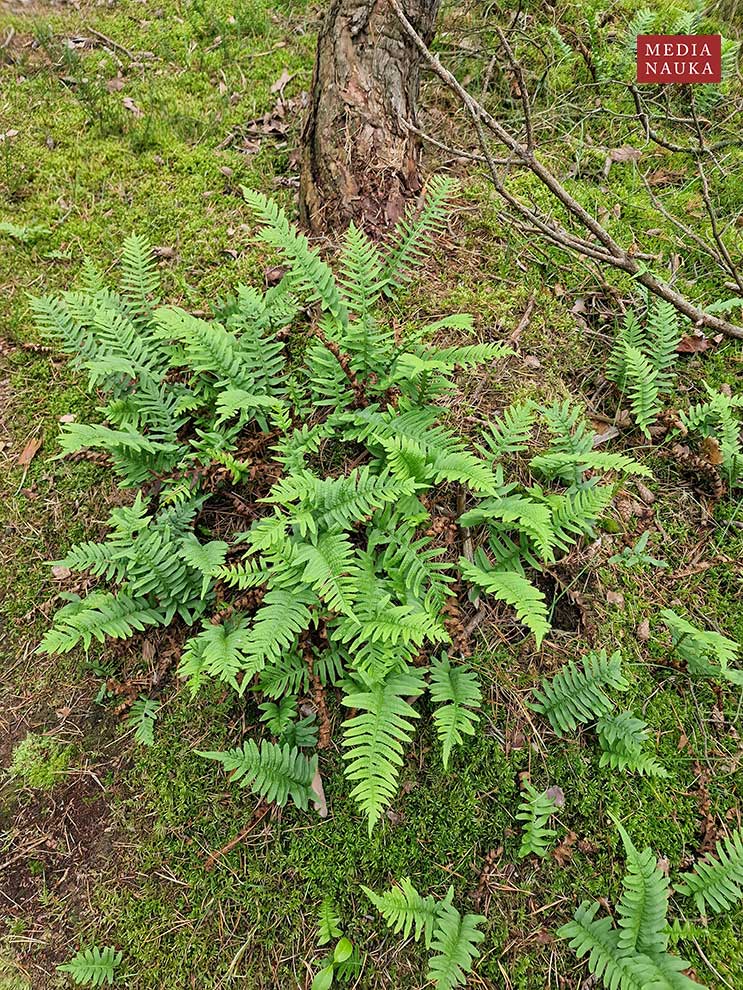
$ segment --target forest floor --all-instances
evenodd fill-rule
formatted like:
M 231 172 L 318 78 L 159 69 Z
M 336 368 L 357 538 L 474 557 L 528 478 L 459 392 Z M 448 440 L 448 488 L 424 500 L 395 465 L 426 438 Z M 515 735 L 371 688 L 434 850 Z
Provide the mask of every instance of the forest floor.
M 669 453 L 670 442 L 648 443 L 635 431 L 624 449 L 653 468 L 653 482 L 620 490 L 600 537 L 575 549 L 550 578 L 555 598 L 552 632 L 538 652 L 530 639 L 502 635 L 496 621 L 479 625 L 473 662 L 486 689 L 481 727 L 445 772 L 428 756 L 436 744 L 431 728 L 423 727 L 406 757 L 402 787 L 385 823 L 370 838 L 349 794 L 336 744 L 322 755 L 328 818 L 288 809 L 265 816 L 229 852 L 209 859 L 244 829 L 259 802 L 246 791 L 235 790 L 193 753 L 216 731 L 228 739 L 255 714 L 216 691 L 193 700 L 174 676 L 158 686 L 161 707 L 153 747 L 142 747 L 99 690 L 110 671 L 151 681 L 178 648 L 168 637 L 143 636 L 89 663 L 80 652 L 52 658 L 35 653 L 69 575 L 49 567 L 75 541 L 100 537 L 110 506 L 128 499 L 101 465 L 55 458 L 60 421 L 87 418 L 96 405 L 60 354 L 41 345 L 30 316 L 28 296 L 71 288 L 85 256 L 111 271 L 127 233 L 140 232 L 157 246 L 166 300 L 202 312 L 242 282 L 261 285 L 271 258 L 256 249 L 239 186 L 254 187 L 296 209 L 298 124 L 311 77 L 318 14 L 297 0 L 0 2 L 0 220 L 26 231 L 0 234 L 0 465 L 2 469 L 0 614 L 0 989 L 68 986 L 54 968 L 82 945 L 114 945 L 125 954 L 120 984 L 133 988 L 307 988 L 325 953 L 316 943 L 316 911 L 329 896 L 365 963 L 353 987 L 415 989 L 426 986 L 424 949 L 385 930 L 358 885 L 379 889 L 406 875 L 423 891 L 442 894 L 453 883 L 458 903 L 487 916 L 486 938 L 470 986 L 530 990 L 591 986 L 584 966 L 554 934 L 583 898 L 617 900 L 626 859 L 610 814 L 625 824 L 638 847 L 649 845 L 675 876 L 741 823 L 740 693 L 674 669 L 657 613 L 668 606 L 743 642 L 740 585 L 743 519 L 735 492 L 716 498 Z M 593 269 L 517 235 L 501 217 L 493 190 L 471 165 L 444 155 L 426 167 L 454 169 L 464 184 L 448 230 L 398 311 L 404 321 L 470 311 L 489 340 L 514 339 L 518 357 L 459 384 L 465 411 L 486 420 L 516 398 L 571 398 L 584 404 L 599 433 L 614 420 L 617 404 L 603 373 L 615 325 L 634 294 L 631 280 Z M 653 171 L 687 221 L 708 237 L 693 161 L 646 144 L 638 124 L 581 117 L 570 70 L 551 95 L 574 122 L 568 139 L 553 137 L 545 153 L 590 204 L 619 202 L 612 229 L 630 240 L 638 229 L 669 272 L 677 269 L 704 304 L 734 295 L 701 259 L 682 251 L 643 198 L 636 170 Z M 632 683 L 625 702 L 648 722 L 666 781 L 623 775 L 599 766 L 595 743 L 587 733 L 560 739 L 524 705 L 530 689 L 591 644 L 621 649 Z M 743 987 L 742 909 L 699 923 L 681 949 L 699 980 L 714 990 Z M 524 771 L 542 788 L 557 784 L 564 792 L 557 849 L 546 860 L 517 860 L 516 804 Z M 740 349 L 722 338 L 681 357 L 669 407 L 698 402 L 705 388 L 739 387 Z M 437 45 L 478 93 L 487 67 L 469 68 L 484 30 L 475 15 L 446 14 Z M 51 739 L 59 766 L 52 789 L 34 787 L 5 772 L 29 732 Z M 445 141 L 463 139 L 447 97 L 427 81 L 428 125 Z M 608 560 L 650 530 L 648 551 L 668 566 L 624 568 Z M 741 210 L 743 168 L 731 157 L 718 206 L 725 217 Z M 575 23 L 600 7 L 567 0 L 554 10 L 555 23 Z M 619 30 L 642 4 L 622 1 L 603 22 Z M 619 155 L 605 172 L 607 154 L 630 143 L 642 150 L 642 159 Z M 683 917 L 683 902 L 672 898 L 673 917 Z

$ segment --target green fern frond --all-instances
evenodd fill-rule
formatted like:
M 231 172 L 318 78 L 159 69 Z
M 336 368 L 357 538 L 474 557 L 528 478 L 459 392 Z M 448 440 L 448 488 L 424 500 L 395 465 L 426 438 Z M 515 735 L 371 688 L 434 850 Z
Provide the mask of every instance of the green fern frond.
M 456 181 L 446 176 L 433 176 L 428 182 L 424 195 L 422 207 L 410 206 L 396 228 L 386 254 L 383 274 L 386 294 L 390 296 L 411 277 L 412 270 L 421 265 L 433 242 L 434 235 L 442 229 L 448 216 L 448 205 L 458 189 Z
M 219 570 L 223 565 L 228 548 L 228 544 L 220 540 L 212 540 L 205 544 L 201 544 L 194 535 L 191 534 L 181 542 L 181 553 L 187 564 L 202 575 L 201 597 L 204 598 L 214 579 Z
M 439 907 L 431 895 L 421 896 L 408 878 L 402 878 L 398 884 L 382 894 L 377 894 L 362 884 L 361 888 L 395 934 L 401 934 L 405 940 L 412 936 L 417 942 L 423 937 L 426 948 L 430 948 L 438 918 Z
M 584 901 L 577 908 L 573 919 L 556 931 L 559 938 L 569 940 L 569 944 L 578 957 L 588 956 L 588 968 L 592 975 L 610 990 L 645 990 L 654 985 L 646 982 L 646 969 L 638 964 L 637 957 L 623 954 L 619 947 L 619 933 L 613 928 L 609 917 L 596 920 L 595 916 L 600 907 L 599 902 Z
M 478 717 L 473 710 L 481 707 L 482 699 L 479 681 L 474 673 L 463 663 L 453 667 L 447 657 L 445 659 L 432 662 L 430 690 L 432 699 L 439 706 L 434 712 L 433 716 L 439 739 L 442 744 L 444 769 L 448 769 L 450 755 L 454 745 L 460 745 L 464 742 L 463 735 L 474 735 Z
M 544 637 L 552 629 L 549 623 L 545 596 L 519 573 L 504 571 L 486 570 L 461 557 L 458 564 L 463 578 L 484 591 L 514 607 L 518 618 L 522 622 L 534 633 L 538 648 Z
M 634 311 L 629 310 L 626 314 L 622 325 L 616 332 L 615 339 L 606 366 L 606 376 L 608 380 L 616 384 L 621 391 L 625 390 L 627 378 L 626 352 L 628 347 L 642 351 L 644 336 L 643 328 Z M 634 49 L 636 39 L 632 38 L 632 45 Z
M 700 914 L 705 914 L 708 910 L 715 914 L 730 910 L 743 896 L 743 829 L 738 829 L 730 836 L 717 841 L 716 846 L 717 859 L 710 853 L 703 861 L 697 862 L 692 872 L 684 874 L 681 882 L 675 884 L 675 891 L 689 897 L 693 897 Z
M 340 917 L 337 915 L 335 906 L 332 900 L 327 897 L 323 899 L 318 915 L 318 928 L 317 945 L 322 946 L 342 936 L 342 931 L 340 927 Z
M 67 653 L 80 643 L 87 650 L 93 640 L 103 642 L 105 638 L 120 639 L 130 638 L 135 632 L 144 630 L 147 626 L 164 624 L 164 616 L 144 598 L 135 598 L 122 591 L 115 595 L 105 591 L 94 591 L 82 600 L 69 603 L 57 612 L 53 626 L 44 636 L 38 648 L 39 652 L 52 654 Z
M 137 319 L 143 320 L 147 318 L 157 300 L 156 296 L 159 289 L 160 281 L 154 253 L 146 238 L 133 233 L 124 239 L 121 264 L 121 293 Z
M 481 954 L 476 946 L 484 940 L 485 934 L 478 929 L 486 920 L 483 916 L 470 914 L 463 915 L 451 904 L 454 889 L 450 887 L 446 899 L 439 905 L 436 926 L 431 947 L 433 953 L 430 958 L 427 978 L 433 981 L 436 990 L 451 990 L 464 984 L 475 960 Z
M 740 647 L 737 642 L 713 630 L 704 630 L 694 625 L 671 609 L 665 609 L 660 611 L 660 618 L 670 630 L 674 649 L 686 663 L 690 673 L 697 676 L 726 680 L 738 686 L 743 686 L 743 670 L 732 666 L 739 659 Z
M 318 302 L 342 327 L 348 324 L 348 310 L 339 293 L 334 274 L 328 265 L 322 261 L 316 249 L 310 248 L 307 238 L 296 230 L 290 223 L 283 210 L 272 200 L 256 191 L 241 187 L 244 198 L 256 218 L 262 226 L 259 233 L 260 239 L 277 249 L 291 271 L 294 290 L 308 303 Z
M 563 494 L 549 495 L 546 500 L 551 510 L 551 528 L 554 534 L 553 539 L 557 546 L 566 549 L 580 537 L 593 534 L 595 525 L 611 503 L 615 491 L 608 485 L 595 485 Z
M 648 312 L 647 325 L 647 341 L 645 352 L 655 372 L 655 380 L 659 391 L 667 391 L 671 385 L 674 377 L 671 371 L 678 359 L 677 348 L 683 335 L 678 311 L 671 303 L 654 297 Z
M 160 704 L 153 699 L 142 697 L 133 702 L 128 713 L 127 722 L 129 726 L 135 730 L 134 735 L 135 742 L 139 743 L 148 747 L 154 745 L 154 728 L 158 715 Z
M 249 679 L 256 670 L 247 655 L 250 638 L 247 618 L 233 615 L 226 622 L 217 624 L 205 622 L 202 632 L 188 640 L 184 647 L 177 674 L 188 682 L 193 697 L 206 677 L 215 678 L 229 684 L 236 690 L 240 690 L 238 676 L 242 673 Z
M 529 400 L 522 402 L 514 403 L 503 409 L 499 419 L 488 424 L 488 431 L 483 438 L 489 452 L 496 461 L 508 454 L 522 452 L 528 449 L 531 432 L 536 418 L 536 408 L 533 402 Z
M 534 700 L 528 706 L 547 717 L 554 731 L 564 733 L 574 731 L 578 725 L 597 719 L 611 710 L 613 703 L 604 692 L 608 689 L 623 691 L 630 687 L 621 670 L 621 655 L 618 650 L 607 657 L 606 649 L 599 652 L 592 651 L 584 657 L 581 668 L 572 660 L 552 680 L 544 679 L 539 690 L 534 690 Z
M 596 727 L 602 751 L 599 766 L 657 777 L 668 777 L 668 772 L 655 758 L 644 750 L 649 738 L 649 732 L 645 722 L 637 718 L 630 712 L 622 712 L 613 716 L 606 715 L 599 719 Z
M 516 817 L 522 824 L 522 840 L 517 856 L 523 858 L 532 854 L 542 858 L 547 854 L 551 841 L 557 834 L 556 830 L 548 827 L 547 823 L 558 807 L 554 799 L 546 792 L 539 793 L 528 781 L 524 780 L 523 785 L 524 793 Z
M 319 597 L 330 609 L 354 617 L 354 604 L 357 588 L 355 578 L 358 568 L 355 562 L 356 553 L 353 545 L 345 534 L 330 531 L 322 533 L 315 538 L 314 542 L 300 545 L 295 562 L 305 566 L 300 579 L 315 591 Z
M 668 945 L 666 918 L 668 907 L 670 881 L 657 866 L 656 858 L 649 847 L 639 852 L 624 828 L 617 824 L 625 849 L 627 861 L 627 871 L 622 882 L 622 895 L 617 906 L 618 921 L 620 932 L 618 946 L 621 951 L 629 953 L 639 952 L 652 956 L 665 953 Z
M 309 758 L 301 754 L 299 750 L 286 744 L 282 746 L 264 741 L 259 746 L 252 740 L 247 740 L 242 746 L 225 752 L 213 751 L 209 752 L 197 751 L 197 755 L 219 762 L 231 776 L 231 781 L 248 788 L 267 802 L 284 806 L 290 798 L 297 807 L 305 811 L 313 797 L 312 782 L 317 769 L 317 756 Z
M 355 686 L 342 700 L 343 705 L 361 713 L 343 722 L 344 759 L 349 762 L 345 773 L 349 780 L 356 782 L 351 793 L 367 817 L 369 834 L 396 793 L 398 772 L 403 762 L 403 745 L 411 740 L 414 729 L 412 721 L 420 716 L 405 698 L 416 698 L 425 690 L 419 672 L 394 673 L 381 683 Z
M 496 528 L 521 531 L 530 539 L 538 556 L 548 562 L 553 561 L 556 536 L 552 521 L 552 512 L 548 506 L 523 495 L 510 494 L 482 500 L 475 509 L 461 515 L 458 520 L 459 525 L 467 527 L 484 523 L 495 524 Z
M 115 972 L 122 962 L 123 954 L 112 947 L 99 948 L 95 946 L 90 948 L 81 950 L 68 962 L 57 966 L 57 971 L 69 974 L 77 985 L 98 987 L 106 984 L 113 985 L 115 978 Z
M 383 291 L 385 284 L 383 273 L 383 260 L 375 243 L 352 222 L 344 237 L 339 263 L 341 288 L 348 310 L 362 319 L 369 318 Z
M 614 471 L 621 474 L 631 474 L 644 477 L 652 477 L 652 472 L 648 467 L 625 455 L 617 453 L 601 453 L 596 452 L 587 454 L 549 453 L 539 455 L 531 459 L 530 468 L 548 479 L 562 478 L 573 483 L 575 473 L 582 475 L 586 470 L 599 471 Z

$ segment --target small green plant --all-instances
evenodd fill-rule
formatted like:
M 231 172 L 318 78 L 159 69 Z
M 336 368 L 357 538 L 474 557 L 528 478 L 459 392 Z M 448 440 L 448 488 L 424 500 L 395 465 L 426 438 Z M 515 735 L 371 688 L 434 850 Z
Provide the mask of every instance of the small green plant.
M 716 844 L 717 858 L 710 854 L 702 861 L 697 863 L 692 872 L 685 874 L 682 881 L 675 884 L 675 891 L 693 898 L 701 915 L 709 909 L 714 914 L 730 910 L 743 896 L 743 829 L 737 829 L 730 837 L 720 840 Z
M 11 222 L 2 221 L 0 224 L 0 235 L 5 235 L 23 244 L 32 245 L 51 234 L 51 230 L 45 227 L 36 225 L 29 226 L 25 225 L 17 225 Z
M 528 706 L 546 716 L 555 732 L 564 733 L 574 731 L 578 725 L 593 721 L 611 711 L 614 703 L 606 693 L 609 689 L 623 691 L 630 687 L 622 672 L 622 655 L 617 651 L 608 656 L 605 650 L 588 652 L 579 668 L 575 661 L 570 661 L 553 679 L 543 679 L 540 688 L 534 691 L 534 699 Z
M 613 769 L 655 777 L 667 777 L 668 773 L 646 749 L 649 738 L 649 733 L 646 723 L 629 712 L 622 712 L 618 714 L 603 716 L 598 722 L 596 727 L 600 745 L 602 751 L 599 764 L 602 767 L 608 766 Z
M 432 699 L 438 706 L 434 711 L 433 717 L 441 744 L 444 768 L 448 768 L 452 748 L 463 743 L 463 735 L 474 735 L 478 717 L 475 710 L 481 706 L 482 698 L 479 682 L 475 674 L 463 663 L 454 668 L 447 658 L 432 663 L 430 690 Z
M 611 564 L 616 564 L 629 568 L 646 565 L 658 568 L 668 568 L 667 562 L 656 558 L 645 552 L 650 536 L 650 531 L 646 530 L 641 535 L 633 547 L 624 547 L 621 552 L 610 557 L 607 562 Z
M 343 935 L 340 925 L 340 919 L 331 900 L 327 898 L 322 902 L 318 918 L 318 945 L 323 946 L 337 939 L 332 952 L 325 960 L 322 967 L 316 974 L 311 985 L 311 990 L 327 990 L 337 981 L 346 982 L 358 974 L 361 969 L 362 961 L 359 952 L 350 940 Z
M 739 658 L 740 648 L 738 643 L 713 630 L 704 630 L 694 625 L 671 609 L 665 609 L 660 612 L 660 617 L 671 633 L 674 651 L 686 662 L 689 673 L 695 676 L 727 681 L 738 686 L 743 685 L 743 671 L 731 666 Z
M 406 940 L 412 935 L 417 942 L 423 937 L 426 948 L 433 950 L 429 960 L 429 970 L 427 976 L 438 990 L 450 990 L 464 984 L 479 951 L 476 947 L 485 937 L 478 927 L 487 920 L 481 916 L 469 914 L 462 916 L 452 903 L 454 894 L 453 887 L 449 887 L 444 900 L 436 901 L 431 895 L 421 896 L 407 877 L 399 885 L 380 895 L 363 886 L 361 887 L 395 934 L 401 933 Z
M 547 854 L 549 847 L 557 832 L 548 826 L 548 821 L 559 808 L 558 802 L 549 791 L 538 792 L 529 781 L 524 780 L 522 785 L 524 793 L 516 818 L 521 822 L 522 838 L 518 854 L 519 859 L 534 854 L 542 859 Z
M 160 705 L 157 701 L 142 696 L 132 704 L 127 717 L 127 723 L 130 728 L 134 728 L 134 738 L 136 742 L 146 746 L 154 746 L 154 729 Z
M 69 962 L 56 967 L 59 972 L 68 973 L 77 985 L 98 987 L 107 984 L 111 985 L 115 982 L 116 969 L 120 966 L 122 959 L 122 952 L 110 947 L 99 948 L 93 947 L 79 951 Z
M 667 917 L 669 880 L 658 867 L 653 852 L 648 848 L 638 851 L 624 829 L 618 825 L 627 856 L 627 873 L 622 882 L 623 892 L 616 909 L 618 928 L 613 924 L 611 917 L 595 918 L 601 907 L 599 902 L 581 902 L 572 920 L 557 931 L 558 937 L 566 939 L 579 958 L 587 956 L 589 972 L 609 990 L 701 990 L 699 984 L 682 973 L 690 964 L 668 952 L 668 928 Z
M 30 733 L 14 749 L 8 771 L 11 777 L 20 781 L 23 785 L 34 789 L 49 790 L 56 784 L 69 765 L 72 754 L 72 747 L 63 745 L 50 736 Z
M 614 346 L 607 363 L 607 377 L 629 398 L 631 411 L 640 430 L 649 437 L 649 428 L 655 421 L 662 407 L 661 396 L 667 393 L 673 382 L 673 368 L 677 358 L 676 350 L 683 334 L 678 312 L 670 303 L 654 298 L 649 303 L 644 323 L 632 311 L 628 312 L 622 327 L 618 330 Z
M 680 420 L 690 437 L 702 437 L 702 443 L 713 444 L 714 462 L 718 462 L 722 472 L 731 488 L 743 485 L 743 449 L 740 438 L 741 428 L 739 409 L 743 408 L 743 397 L 739 396 L 735 397 L 715 392 L 704 383 L 710 398 L 705 402 L 696 404 L 687 411 L 680 413 Z

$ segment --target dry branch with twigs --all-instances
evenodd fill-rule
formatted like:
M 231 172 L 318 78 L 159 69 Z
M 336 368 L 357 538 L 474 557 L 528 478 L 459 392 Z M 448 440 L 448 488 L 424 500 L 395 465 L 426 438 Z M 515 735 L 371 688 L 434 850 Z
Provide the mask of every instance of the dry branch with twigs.
M 701 309 L 648 269 L 631 249 L 623 248 L 608 231 L 564 186 L 537 156 L 532 123 L 531 101 L 523 73 L 502 31 L 498 33 L 517 82 L 525 120 L 526 142 L 522 142 L 496 119 L 464 87 L 430 50 L 407 18 L 398 0 L 389 0 L 402 26 L 436 76 L 458 97 L 473 123 L 495 189 L 518 216 L 527 221 L 538 234 L 552 245 L 628 273 L 654 295 L 670 303 L 696 326 L 731 337 L 743 339 L 743 328 Z M 581 236 L 569 230 L 548 214 L 523 202 L 508 189 L 491 150 L 488 132 L 511 153 L 510 163 L 524 166 L 547 187 L 555 199 L 590 236 Z M 730 270 L 724 252 L 719 249 L 719 238 L 715 238 L 726 271 Z

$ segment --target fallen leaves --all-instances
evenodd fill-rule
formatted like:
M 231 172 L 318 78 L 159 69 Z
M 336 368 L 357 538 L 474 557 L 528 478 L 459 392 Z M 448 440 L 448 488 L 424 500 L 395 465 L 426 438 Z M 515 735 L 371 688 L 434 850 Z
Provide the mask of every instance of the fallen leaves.
M 122 106 L 136 117 L 142 117 L 144 113 L 131 97 L 125 96 L 122 100 Z
M 27 469 L 42 446 L 42 439 L 38 438 L 33 438 L 28 441 L 23 450 L 17 459 L 17 466 Z

